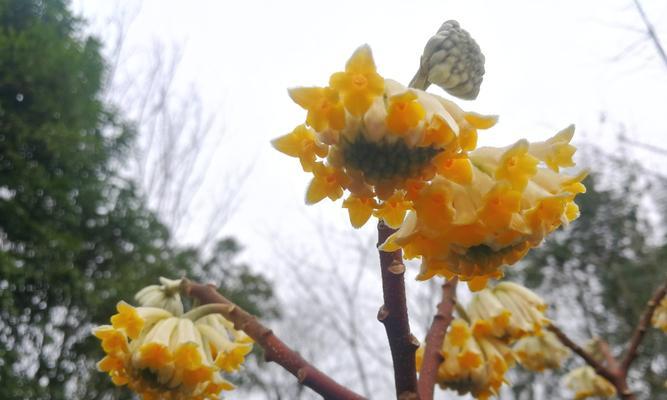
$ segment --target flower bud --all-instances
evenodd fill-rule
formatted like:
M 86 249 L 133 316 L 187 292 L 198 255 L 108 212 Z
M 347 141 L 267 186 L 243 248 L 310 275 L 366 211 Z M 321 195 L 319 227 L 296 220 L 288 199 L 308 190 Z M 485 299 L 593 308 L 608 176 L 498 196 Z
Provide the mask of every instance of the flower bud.
M 451 20 L 445 22 L 434 36 L 430 38 L 425 47 L 421 60 L 420 69 L 409 86 L 425 90 L 431 83 L 439 86 L 450 94 L 459 98 L 471 100 L 476 98 L 479 92 L 485 70 L 484 65 L 485 58 L 478 45 L 468 32 L 460 28 L 458 21 Z
M 180 286 L 181 280 L 173 280 L 162 277 L 160 277 L 161 285 L 151 285 L 142 289 L 135 295 L 135 299 L 141 307 L 155 307 L 164 309 L 176 316 L 183 314 L 183 305 L 180 296 Z

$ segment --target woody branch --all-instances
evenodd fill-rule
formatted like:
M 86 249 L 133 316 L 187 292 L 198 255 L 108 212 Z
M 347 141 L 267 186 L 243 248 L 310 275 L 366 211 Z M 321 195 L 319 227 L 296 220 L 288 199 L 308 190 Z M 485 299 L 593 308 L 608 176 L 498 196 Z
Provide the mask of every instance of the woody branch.
M 201 284 L 183 278 L 180 291 L 185 295 L 196 299 L 202 304 L 220 304 L 219 312 L 233 323 L 236 329 L 242 330 L 264 349 L 266 359 L 277 363 L 297 378 L 298 382 L 312 389 L 327 400 L 363 400 L 362 396 L 341 385 L 305 360 L 275 335 L 271 330 L 262 324 L 253 316 L 220 294 L 214 286 Z
M 658 305 L 667 294 L 667 282 L 665 282 L 653 295 L 647 304 L 647 306 L 639 322 L 633 333 L 628 345 L 624 358 L 619 363 L 618 359 L 614 358 L 610 351 L 603 351 L 607 361 L 607 366 L 598 361 L 582 348 L 575 343 L 564 333 L 559 328 L 552 324 L 549 328 L 565 346 L 569 348 L 578 355 L 601 376 L 614 385 L 620 398 L 627 400 L 632 400 L 637 399 L 629 388 L 627 381 L 628 371 L 632 363 L 637 356 L 639 348 L 651 321 L 653 315 Z M 607 346 L 606 341 L 601 344 Z

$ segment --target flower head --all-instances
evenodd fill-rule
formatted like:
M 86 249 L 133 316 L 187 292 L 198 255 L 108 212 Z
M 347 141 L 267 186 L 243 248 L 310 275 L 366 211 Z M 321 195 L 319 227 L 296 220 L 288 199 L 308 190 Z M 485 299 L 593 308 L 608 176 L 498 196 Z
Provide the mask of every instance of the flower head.
M 289 91 L 295 102 L 307 110 L 306 123 L 291 133 L 272 141 L 276 149 L 290 156 L 299 158 L 304 170 L 314 175 L 306 193 L 306 202 L 311 205 L 329 197 L 333 202 L 342 197 L 353 227 L 361 227 L 373 215 L 381 219 L 389 226 L 400 229 L 383 244 L 382 249 L 388 251 L 403 249 L 407 257 L 421 257 L 420 280 L 437 275 L 458 276 L 474 290 L 485 288 L 488 279 L 502 277 L 502 266 L 514 264 L 555 229 L 578 217 L 578 209 L 574 201 L 576 195 L 586 190 L 582 183 L 586 173 L 571 176 L 560 173 L 560 168 L 573 166 L 572 158 L 575 149 L 570 143 L 575 129 L 572 125 L 544 142 L 530 143 L 524 138 L 505 148 L 485 147 L 477 148 L 478 130 L 492 128 L 498 117 L 467 112 L 451 101 L 415 88 L 407 88 L 396 81 L 382 78 L 377 72 L 370 48 L 362 45 L 350 58 L 344 72 L 333 73 L 327 88 L 299 88 Z M 464 78 L 465 72 L 458 70 L 444 78 L 446 64 L 437 63 L 438 52 L 432 54 L 428 45 L 429 80 L 441 82 L 451 91 L 474 98 L 482 76 Z M 479 50 L 455 24 L 447 22 L 444 30 L 473 53 Z M 433 43 L 456 52 L 458 47 L 447 47 L 447 39 L 439 38 Z M 470 59 L 481 60 L 476 54 Z
M 273 144 L 276 149 L 300 160 L 304 170 L 313 174 L 313 179 L 307 191 L 306 201 L 310 204 L 329 198 L 334 201 L 349 192 L 342 206 L 348 209 L 353 227 L 361 227 L 373 214 L 393 227 L 399 226 L 408 210 L 412 209 L 414 197 L 422 186 L 438 174 L 444 175 L 456 182 L 467 184 L 471 180 L 472 168 L 466 153 L 476 147 L 477 130 L 491 127 L 497 118 L 466 112 L 444 99 L 417 89 L 410 89 L 394 81 L 382 78 L 377 72 L 370 48 L 362 45 L 350 58 L 344 71 L 332 74 L 328 87 L 294 88 L 289 93 L 293 100 L 307 111 L 305 124 L 299 126 L 291 133 L 274 140 Z
M 541 334 L 523 337 L 514 345 L 513 350 L 520 364 L 525 368 L 532 371 L 540 372 L 546 369 L 557 369 L 561 367 L 563 363 L 570 355 L 569 349 L 562 344 L 555 335 L 549 331 L 543 331 Z
M 167 398 L 176 400 L 197 399 L 218 399 L 220 391 L 233 389 L 233 385 L 222 377 L 221 372 L 232 372 L 238 369 L 252 347 L 252 342 L 244 333 L 235 330 L 221 315 L 210 315 L 194 320 L 188 317 L 198 313 L 189 313 L 179 317 L 164 309 L 153 307 L 134 307 L 121 301 L 117 307 L 119 313 L 111 317 L 112 325 L 104 325 L 94 329 L 93 334 L 99 339 L 106 355 L 98 364 L 98 369 L 108 374 L 116 386 L 126 385 L 145 399 Z M 146 291 L 142 291 L 138 297 L 146 297 Z M 155 287 L 147 291 L 153 292 Z
M 493 337 L 475 334 L 468 323 L 460 318 L 451 323 L 442 346 L 442 353 L 444 360 L 439 366 L 437 380 L 441 387 L 455 390 L 460 394 L 470 393 L 476 398 L 486 399 L 498 393 L 499 389 L 505 381 L 504 377 L 505 373 L 513 363 L 513 355 L 510 348 L 503 342 Z
M 550 321 L 545 317 L 546 304 L 541 298 L 527 288 L 511 282 L 503 282 L 492 288 L 487 288 L 475 293 L 466 308 L 467 315 L 471 322 L 473 331 L 476 336 L 492 336 L 509 344 L 527 335 L 540 335 L 543 327 Z
M 575 393 L 574 399 L 577 400 L 585 399 L 591 397 L 610 397 L 615 395 L 616 393 L 615 387 L 608 381 L 602 377 L 596 374 L 594 370 L 589 366 L 584 366 L 570 371 L 564 378 L 564 382 L 567 388 L 571 390 Z
M 427 279 L 436 274 L 447 276 L 456 275 L 468 282 L 473 290 L 483 288 L 488 279 L 502 276 L 501 266 L 514 264 L 554 230 L 578 217 L 578 209 L 574 201 L 576 195 L 585 191 L 581 182 L 587 174 L 568 176 L 539 166 L 539 158 L 531 153 L 531 145 L 525 141 L 520 141 L 506 149 L 482 148 L 470 152 L 468 159 L 450 159 L 440 166 L 437 175 L 423 185 L 422 189 L 413 196 L 413 206 L 402 227 L 383 244 L 382 248 L 388 251 L 403 248 L 409 256 L 421 256 L 422 264 L 419 279 Z M 439 253 L 405 250 L 413 247 L 418 240 L 421 247 L 430 249 L 441 248 Z

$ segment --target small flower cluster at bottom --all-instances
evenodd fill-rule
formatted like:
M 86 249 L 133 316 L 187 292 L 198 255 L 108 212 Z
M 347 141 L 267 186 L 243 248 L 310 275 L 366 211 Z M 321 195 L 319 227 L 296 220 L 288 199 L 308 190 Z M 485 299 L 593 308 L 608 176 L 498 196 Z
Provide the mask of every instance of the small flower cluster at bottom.
M 176 400 L 193 400 L 218 399 L 221 391 L 234 389 L 233 385 L 222 377 L 221 372 L 232 372 L 239 369 L 245 357 L 252 349 L 252 340 L 242 332 L 235 330 L 231 323 L 218 314 L 210 314 L 197 318 L 196 309 L 179 317 L 164 309 L 155 307 L 135 307 L 120 301 L 117 306 L 118 313 L 111 317 L 111 325 L 104 325 L 95 329 L 93 333 L 99 340 L 106 355 L 98 364 L 98 370 L 108 373 L 114 383 L 119 386 L 126 385 L 147 400 L 159 399 Z
M 492 289 L 485 289 L 475 294 L 466 308 L 459 310 L 460 318 L 455 319 L 450 325 L 442 345 L 441 352 L 444 360 L 438 368 L 437 381 L 441 387 L 455 390 L 460 394 L 470 394 L 476 398 L 486 399 L 497 394 L 505 381 L 505 374 L 517 361 L 529 369 L 540 370 L 546 368 L 558 368 L 569 353 L 549 332 L 543 329 L 549 322 L 544 313 L 547 307 L 545 302 L 533 292 L 517 284 L 509 282 L 502 282 Z M 420 365 L 424 347 L 418 351 L 417 361 Z M 527 347 L 526 340 L 535 340 L 535 343 Z M 539 343 L 544 343 L 544 348 L 539 348 Z

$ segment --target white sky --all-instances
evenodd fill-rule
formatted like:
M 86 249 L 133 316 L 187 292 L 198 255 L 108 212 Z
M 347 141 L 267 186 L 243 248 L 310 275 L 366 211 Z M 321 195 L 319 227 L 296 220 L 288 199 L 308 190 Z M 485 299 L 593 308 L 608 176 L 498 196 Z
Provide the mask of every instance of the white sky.
M 223 232 L 237 236 L 246 249 L 244 257 L 257 266 L 270 265 L 271 247 L 276 241 L 295 246 L 307 246 L 313 220 L 324 218 L 348 229 L 346 211 L 327 201 L 308 207 L 302 202 L 308 180 L 297 161 L 272 150 L 269 140 L 290 131 L 305 119 L 305 112 L 288 98 L 286 88 L 294 86 L 325 85 L 331 73 L 341 70 L 354 49 L 364 43 L 371 44 L 380 75 L 407 83 L 416 70 L 424 44 L 446 19 L 456 19 L 477 41 L 486 57 L 486 73 L 479 98 L 470 102 L 456 100 L 465 109 L 501 115 L 498 127 L 480 134 L 480 145 L 506 145 L 522 137 L 541 141 L 572 122 L 577 125 L 576 141 L 592 141 L 610 149 L 617 149 L 617 125 L 625 125 L 633 139 L 666 148 L 667 67 L 660 62 L 651 42 L 645 41 L 628 53 L 623 51 L 643 38 L 644 28 L 631 0 L 489 1 L 335 1 L 172 1 L 162 0 L 126 1 L 76 0 L 72 8 L 90 18 L 95 31 L 105 36 L 108 16 L 120 9 L 139 10 L 126 39 L 129 57 L 150 49 L 154 41 L 183 44 L 184 58 L 177 77 L 182 86 L 194 81 L 209 108 L 218 112 L 227 134 L 206 186 L 207 191 L 238 189 L 220 187 L 215 178 L 222 172 L 255 164 L 243 188 L 243 202 Z M 667 43 L 667 1 L 643 0 L 643 5 L 663 40 Z M 632 153 L 660 171 L 667 171 L 667 158 L 632 149 Z M 608 116 L 606 126 L 599 126 L 602 111 Z
M 572 122 L 579 128 L 574 140 L 590 140 L 610 148 L 616 147 L 615 130 L 599 128 L 599 113 L 606 112 L 610 125 L 625 124 L 636 140 L 661 146 L 666 129 L 662 118 L 667 100 L 667 68 L 659 62 L 651 43 L 647 41 L 620 61 L 610 60 L 642 37 L 640 33 L 629 29 L 644 28 L 630 0 L 563 1 L 339 1 L 334 3 L 311 1 L 170 1 L 164 0 L 126 1 L 78 0 L 73 8 L 87 16 L 104 38 L 107 18 L 119 9 L 139 12 L 127 35 L 128 59 L 152 48 L 153 41 L 181 44 L 185 54 L 177 78 L 184 85 L 194 81 L 211 110 L 216 110 L 224 123 L 227 138 L 211 171 L 208 190 L 220 190 L 216 175 L 254 162 L 254 170 L 244 186 L 243 203 L 225 231 L 239 236 L 251 254 L 268 236 L 259 233 L 275 229 L 299 236 L 303 226 L 294 219 L 319 218 L 326 207 L 325 215 L 337 219 L 346 218 L 344 210 L 319 204 L 308 208 L 302 203 L 308 179 L 295 161 L 271 149 L 269 140 L 288 132 L 305 119 L 305 112 L 288 98 L 286 89 L 293 86 L 326 85 L 330 74 L 343 68 L 345 62 L 359 44 L 370 43 L 381 75 L 407 83 L 416 70 L 423 45 L 445 19 L 457 19 L 479 43 L 486 57 L 486 73 L 479 98 L 473 102 L 459 101 L 464 109 L 500 115 L 500 123 L 492 130 L 481 134 L 480 145 L 506 145 L 524 136 L 531 140 L 542 140 Z M 667 28 L 667 2 L 643 0 L 655 26 Z M 657 157 L 653 165 L 664 168 L 666 159 Z

